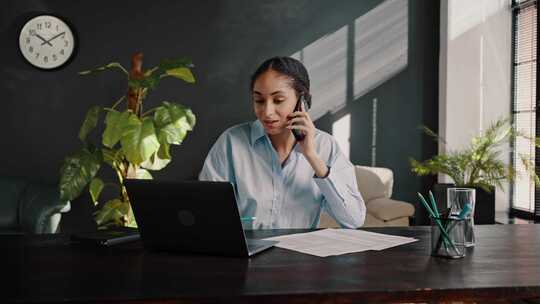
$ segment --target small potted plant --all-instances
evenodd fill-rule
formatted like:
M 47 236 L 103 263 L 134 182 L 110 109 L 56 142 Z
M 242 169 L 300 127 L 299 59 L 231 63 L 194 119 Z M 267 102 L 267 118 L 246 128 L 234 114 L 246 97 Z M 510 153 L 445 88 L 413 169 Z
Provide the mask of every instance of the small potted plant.
M 509 118 L 498 120 L 482 133 L 472 138 L 470 145 L 462 150 L 443 153 L 421 162 L 411 158 L 410 161 L 412 172 L 420 176 L 440 174 L 445 174 L 453 180 L 454 184 L 435 184 L 434 191 L 440 208 L 446 208 L 446 188 L 451 187 L 475 188 L 477 193 L 474 219 L 476 224 L 494 224 L 495 204 L 495 187 L 503 188 L 503 182 L 512 182 L 516 177 L 516 171 L 512 164 L 505 164 L 500 158 L 502 152 L 501 145 L 509 142 L 518 137 L 533 141 L 537 147 L 540 147 L 538 139 L 528 136 L 514 127 Z M 527 154 L 514 155 L 519 158 L 537 186 L 540 185 L 540 180 L 534 169 L 534 164 Z M 423 127 L 424 132 L 439 142 L 446 144 L 445 140 L 427 127 Z
M 80 72 L 81 76 L 116 68 L 125 74 L 127 83 L 126 94 L 122 96 L 110 107 L 94 106 L 88 110 L 79 132 L 82 148 L 77 152 L 66 157 L 61 168 L 59 185 L 60 195 L 63 200 L 72 200 L 78 197 L 87 186 L 96 210 L 94 214 L 98 229 L 113 226 L 137 227 L 131 208 L 129 196 L 123 182 L 127 178 L 152 179 L 151 170 L 161 170 L 171 161 L 170 146 L 182 143 L 188 132 L 192 130 L 195 124 L 195 116 L 190 109 L 180 104 L 164 101 L 159 106 L 143 111 L 143 102 L 149 92 L 155 89 L 162 79 L 168 77 L 178 78 L 188 83 L 194 83 L 195 79 L 191 71 L 192 63 L 187 59 L 164 60 L 157 66 L 147 70 L 142 69 L 142 52 L 132 56 L 132 66 L 129 72 L 119 63 L 114 62 L 92 70 Z M 106 182 L 98 176 L 104 164 L 113 169 L 116 182 Z M 100 121 L 106 126 L 98 142 L 92 142 L 88 135 L 95 129 Z M 117 196 L 104 202 L 100 202 L 100 196 L 104 187 L 112 187 Z

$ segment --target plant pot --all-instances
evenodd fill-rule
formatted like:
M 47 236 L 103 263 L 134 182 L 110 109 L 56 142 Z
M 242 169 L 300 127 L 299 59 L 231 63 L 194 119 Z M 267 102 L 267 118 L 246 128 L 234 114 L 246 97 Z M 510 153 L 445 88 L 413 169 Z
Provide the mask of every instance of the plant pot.
M 495 224 L 495 188 L 491 188 L 491 192 L 487 192 L 481 188 L 475 187 L 476 191 L 475 221 L 475 224 Z
M 474 220 L 475 225 L 490 224 L 495 224 L 495 190 L 493 187 L 491 192 L 487 192 L 481 188 L 475 187 L 463 187 L 466 188 L 472 188 L 476 189 L 476 198 Z M 440 212 L 447 210 L 447 188 L 457 187 L 453 184 L 447 183 L 438 183 L 433 185 L 433 194 L 437 203 L 437 206 Z

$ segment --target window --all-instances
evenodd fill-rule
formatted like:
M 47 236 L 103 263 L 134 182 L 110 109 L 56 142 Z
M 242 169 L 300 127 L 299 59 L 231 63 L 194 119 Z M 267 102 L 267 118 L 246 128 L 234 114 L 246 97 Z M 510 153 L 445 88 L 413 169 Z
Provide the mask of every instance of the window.
M 513 92 L 512 113 L 514 123 L 518 130 L 532 136 L 539 136 L 540 125 L 536 118 L 538 109 L 536 96 L 537 84 L 536 78 L 537 72 L 537 0 L 514 0 L 513 7 Z M 518 173 L 518 177 L 514 182 L 512 188 L 512 196 L 511 215 L 529 218 L 540 217 L 540 191 L 535 187 L 533 179 L 527 174 L 526 169 L 517 155 L 522 154 L 530 155 L 530 160 L 538 169 L 540 162 L 540 150 L 536 150 L 534 144 L 527 140 L 516 138 L 513 143 L 513 164 Z

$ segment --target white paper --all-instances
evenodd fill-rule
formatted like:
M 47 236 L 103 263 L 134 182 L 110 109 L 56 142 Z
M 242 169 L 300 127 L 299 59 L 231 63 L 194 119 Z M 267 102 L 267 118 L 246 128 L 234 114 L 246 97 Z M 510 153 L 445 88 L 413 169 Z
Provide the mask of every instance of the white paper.
M 369 250 L 381 250 L 417 241 L 417 239 L 408 237 L 399 236 L 370 232 L 361 230 L 343 229 L 333 229 L 331 228 L 305 233 L 292 234 L 268 238 L 266 240 L 274 240 L 280 242 L 274 246 L 322 257 L 338 255 Z

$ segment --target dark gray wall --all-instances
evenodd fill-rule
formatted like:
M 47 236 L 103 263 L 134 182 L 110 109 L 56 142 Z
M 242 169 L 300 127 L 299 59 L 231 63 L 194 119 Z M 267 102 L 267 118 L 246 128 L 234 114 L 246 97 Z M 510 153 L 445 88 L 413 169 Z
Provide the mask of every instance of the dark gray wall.
M 149 108 L 164 100 L 176 101 L 192 108 L 198 120 L 195 130 L 189 134 L 183 145 L 172 150 L 173 162 L 164 171 L 154 173 L 155 178 L 188 179 L 196 177 L 208 150 L 222 131 L 234 124 L 254 119 L 248 93 L 248 77 L 262 60 L 275 55 L 290 55 L 321 37 L 351 23 L 381 2 L 376 0 L 324 1 L 276 1 L 28 1 L 12 0 L 4 3 L 0 15 L 0 31 L 2 38 L 0 57 L 2 104 L 0 127 L 2 134 L 0 175 L 26 176 L 50 182 L 58 181 L 58 170 L 64 157 L 80 147 L 77 137 L 79 127 L 88 108 L 94 104 L 110 105 L 127 90 L 122 73 L 112 71 L 93 76 L 79 77 L 76 72 L 113 61 L 129 66 L 130 55 L 136 51 L 144 52 L 146 68 L 155 65 L 164 57 L 190 56 L 196 66 L 194 73 L 198 84 L 189 85 L 173 79 L 165 79 L 156 91 L 150 94 L 145 107 Z M 428 182 L 411 175 L 407 158 L 425 159 L 436 151 L 436 146 L 421 135 L 417 127 L 423 123 L 435 129 L 437 122 L 437 110 L 439 1 L 410 0 L 409 5 L 409 44 L 408 65 L 405 70 L 358 100 L 349 100 L 347 107 L 338 113 L 324 116 L 316 122 L 318 127 L 330 132 L 332 122 L 345 113 L 351 113 L 351 159 L 354 163 L 369 165 L 371 158 L 371 101 L 375 96 L 379 101 L 377 165 L 393 168 L 395 176 L 394 198 L 416 203 L 415 193 L 424 189 Z M 74 25 L 79 39 L 79 49 L 75 59 L 65 68 L 55 71 L 40 71 L 25 63 L 18 51 L 18 30 L 27 17 L 37 12 L 48 12 L 64 17 Z M 76 209 L 89 202 L 75 201 Z M 79 219 L 87 215 L 70 215 Z

